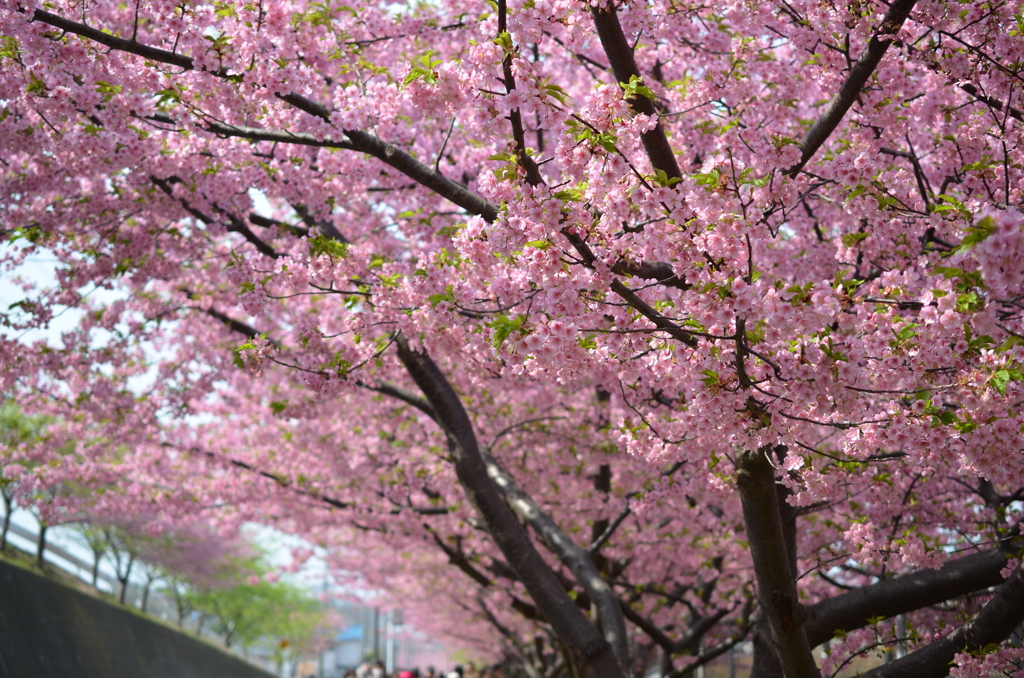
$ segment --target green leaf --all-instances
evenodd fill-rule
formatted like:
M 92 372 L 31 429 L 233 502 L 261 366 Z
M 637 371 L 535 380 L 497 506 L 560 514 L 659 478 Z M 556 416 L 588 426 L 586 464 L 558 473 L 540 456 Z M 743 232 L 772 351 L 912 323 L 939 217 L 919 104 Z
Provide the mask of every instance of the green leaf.
M 48 91 L 48 89 L 44 83 L 30 71 L 29 74 L 30 81 L 26 92 L 33 94 L 45 95 Z
M 507 54 L 513 51 L 514 47 L 513 39 L 509 32 L 503 30 L 493 41 L 493 43 L 501 47 L 504 51 Z
M 492 344 L 495 349 L 499 349 L 510 335 L 514 333 L 521 334 L 525 332 L 524 325 L 526 318 L 520 315 L 513 319 L 509 318 L 502 313 L 486 325 L 495 331 L 492 340 Z
M 384 286 L 389 288 L 396 287 L 404 276 L 401 272 L 386 276 L 379 276 L 380 281 Z
M 653 179 L 655 184 L 661 187 L 670 187 L 683 180 L 678 177 L 669 177 L 663 169 L 656 169 Z
M 310 256 L 314 258 L 325 255 L 329 257 L 333 260 L 338 259 L 345 259 L 348 255 L 348 245 L 320 234 L 313 238 L 309 239 L 310 251 Z
M 582 191 L 577 188 L 568 188 L 555 192 L 554 197 L 565 202 L 583 202 L 584 198 Z M 585 183 L 580 185 L 585 187 Z
M 912 323 L 908 323 L 897 332 L 895 332 L 895 343 L 889 342 L 895 347 L 901 345 L 907 342 L 918 335 L 915 328 L 920 325 Z
M 403 87 L 407 86 L 411 83 L 418 80 L 422 80 L 428 84 L 436 84 L 438 76 L 437 69 L 443 62 L 441 59 L 435 59 L 433 55 L 437 53 L 433 50 L 428 50 L 425 54 L 412 61 L 413 65 L 403 81 Z
M 563 105 L 568 105 L 569 101 L 569 96 L 558 84 L 548 83 L 546 78 L 541 88 L 547 96 L 554 99 Z
M 996 230 L 995 222 L 991 216 L 987 216 L 982 219 L 974 226 L 967 228 L 967 235 L 962 239 L 961 244 L 955 249 L 958 251 L 969 248 L 983 241 L 992 235 Z
M 436 307 L 440 303 L 444 301 L 454 303 L 455 299 L 453 287 L 452 285 L 447 285 L 444 293 L 435 294 L 427 296 L 427 301 L 430 303 L 432 307 Z
M 850 248 L 854 248 L 861 242 L 870 236 L 870 233 L 858 232 L 854 233 L 844 234 L 841 238 L 843 245 Z
M 978 428 L 977 423 L 971 418 L 970 414 L 965 414 L 963 419 L 959 420 L 952 425 L 954 429 L 963 434 L 971 432 Z
M 342 357 L 342 351 L 340 351 L 334 355 L 328 366 L 334 369 L 339 376 L 346 377 L 351 367 L 351 363 Z
M 846 199 L 846 203 L 848 203 L 857 197 L 867 192 L 867 187 L 862 184 L 858 184 L 849 194 Z
M 15 37 L 9 36 L 2 36 L 0 39 L 0 58 L 8 58 L 16 60 L 21 51 L 19 42 Z
M 650 88 L 643 84 L 643 79 L 637 75 L 631 75 L 629 83 L 620 83 L 621 86 L 627 99 L 642 96 L 652 101 L 656 101 L 656 95 Z
M 830 358 L 839 362 L 848 362 L 849 358 L 846 354 L 838 350 L 834 349 L 832 339 L 829 337 L 827 344 L 821 343 L 819 346 L 823 353 Z

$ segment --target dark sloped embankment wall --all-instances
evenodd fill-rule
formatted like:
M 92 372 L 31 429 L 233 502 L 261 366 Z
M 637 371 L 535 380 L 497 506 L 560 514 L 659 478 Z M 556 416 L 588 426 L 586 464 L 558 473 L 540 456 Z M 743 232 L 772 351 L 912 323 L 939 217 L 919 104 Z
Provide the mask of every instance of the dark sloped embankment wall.
M 0 678 L 270 678 L 268 674 L 212 646 L 98 599 L 0 560 Z

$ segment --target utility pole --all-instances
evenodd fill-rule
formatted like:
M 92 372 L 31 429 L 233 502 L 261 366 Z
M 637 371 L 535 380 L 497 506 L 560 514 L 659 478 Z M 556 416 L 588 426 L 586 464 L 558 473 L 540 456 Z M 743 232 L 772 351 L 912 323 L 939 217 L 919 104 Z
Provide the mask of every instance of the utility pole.
M 389 675 L 394 672 L 395 668 L 394 625 L 394 611 L 389 609 L 386 613 L 386 617 L 385 660 L 385 665 L 386 671 Z

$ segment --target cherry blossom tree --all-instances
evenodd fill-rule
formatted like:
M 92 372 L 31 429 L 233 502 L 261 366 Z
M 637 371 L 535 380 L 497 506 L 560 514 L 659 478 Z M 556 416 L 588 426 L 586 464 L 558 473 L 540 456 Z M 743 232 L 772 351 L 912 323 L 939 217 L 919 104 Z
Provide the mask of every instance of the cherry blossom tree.
M 1007 639 L 1024 619 L 1021 549 L 1024 238 L 1020 89 L 1024 23 L 1021 2 L 688 3 L 545 0 L 409 4 L 273 2 L 4 2 L 0 7 L 0 150 L 5 270 L 43 251 L 60 262 L 55 287 L 26 291 L 4 314 L 2 389 L 27 411 L 56 422 L 46 439 L 3 466 L 20 487 L 93 487 L 53 500 L 104 511 L 146 503 L 165 526 L 200 510 L 224 531 L 255 519 L 326 547 L 338 575 L 403 592 L 430 581 L 413 614 L 461 637 L 523 653 L 542 629 L 582 676 L 626 676 L 643 648 L 657 648 L 665 675 L 686 675 L 745 639 L 755 642 L 755 676 L 830 674 L 856 653 L 901 643 L 909 652 L 867 675 L 931 676 L 998 671 L 1019 675 L 1020 649 Z M 72 308 L 82 320 L 56 342 L 18 340 Z M 92 301 L 94 290 L 118 290 L 115 302 Z M 834 639 L 819 667 L 811 648 Z

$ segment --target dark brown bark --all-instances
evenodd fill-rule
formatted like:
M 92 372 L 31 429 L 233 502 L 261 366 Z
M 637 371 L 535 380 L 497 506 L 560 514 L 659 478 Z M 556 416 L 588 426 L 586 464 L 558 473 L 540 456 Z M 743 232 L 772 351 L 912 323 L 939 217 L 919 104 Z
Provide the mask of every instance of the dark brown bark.
M 752 636 L 753 648 L 753 665 L 750 678 L 783 678 L 782 668 L 775 650 L 767 618 L 762 617 L 755 626 Z
M 46 541 L 46 534 L 48 529 L 47 525 L 41 523 L 39 529 L 37 544 L 36 563 L 39 568 L 44 568 L 45 564 L 44 556 Z
M 10 524 L 12 506 L 13 506 L 12 496 L 8 491 L 4 490 L 2 495 L 5 513 L 2 528 L 2 533 L 0 533 L 0 551 L 6 550 L 7 540 Z
M 825 111 L 806 134 L 800 144 L 801 160 L 787 172 L 794 178 L 831 135 L 855 101 L 869 78 L 874 72 L 895 36 L 908 18 L 917 0 L 898 0 L 891 4 L 878 29 L 870 40 L 866 48 L 851 69 L 848 77 L 829 103 Z
M 736 477 L 742 505 L 746 531 L 754 566 L 761 608 L 769 623 L 774 648 L 785 678 L 817 678 L 821 675 L 816 666 L 803 627 L 805 613 L 798 599 L 794 576 L 790 564 L 783 525 L 780 514 L 773 466 L 767 456 L 771 451 L 766 449 L 739 453 L 736 463 Z
M 523 491 L 509 474 L 488 454 L 482 452 L 481 456 L 486 466 L 488 474 L 511 508 L 542 538 L 549 549 L 573 574 L 576 581 L 583 589 L 596 607 L 600 628 L 620 664 L 624 666 L 628 664 L 628 640 L 620 602 L 611 587 L 598 570 L 587 551 L 579 546 Z
M 633 50 L 623 31 L 613 1 L 592 7 L 591 11 L 599 37 L 616 80 L 621 83 L 629 83 L 632 77 L 642 78 L 634 56 Z M 681 174 L 674 154 L 660 121 L 655 128 L 642 135 L 642 142 L 653 167 L 664 171 L 669 178 L 680 178 Z M 646 97 L 638 95 L 630 100 L 631 108 L 636 112 L 651 116 L 657 115 L 655 103 Z
M 530 594 L 539 610 L 565 645 L 584 678 L 625 678 L 625 674 L 615 657 L 611 647 L 573 602 L 536 549 L 488 475 L 470 419 L 460 399 L 438 367 L 426 353 L 412 349 L 404 337 L 400 335 L 397 339 L 399 358 L 436 413 L 436 419 L 448 438 L 451 455 L 460 482 L 495 542 Z
M 937 570 L 927 570 L 880 581 L 875 584 L 850 591 L 807 607 L 808 618 L 804 626 L 810 645 L 816 646 L 834 637 L 838 631 L 846 632 L 869 625 L 871 618 L 888 618 L 941 603 L 948 600 L 1003 583 L 1000 572 L 1007 562 L 1007 555 L 1000 551 L 990 551 L 966 556 L 950 562 Z
M 955 654 L 975 652 L 993 643 L 1002 643 L 1024 620 L 1024 567 L 1019 563 L 993 597 L 974 618 L 942 638 L 899 659 L 864 674 L 864 678 L 938 678 L 948 675 Z

